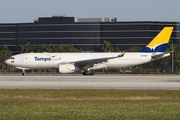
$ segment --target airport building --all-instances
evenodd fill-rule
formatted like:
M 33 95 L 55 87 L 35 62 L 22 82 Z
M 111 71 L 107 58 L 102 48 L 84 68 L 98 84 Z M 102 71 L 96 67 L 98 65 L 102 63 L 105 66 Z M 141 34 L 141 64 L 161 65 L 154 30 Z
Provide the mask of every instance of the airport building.
M 80 50 L 85 51 L 96 52 L 100 52 L 105 40 L 106 41 L 110 41 L 111 46 L 118 46 L 121 52 L 133 46 L 138 46 L 143 47 L 149 43 L 165 26 L 171 26 L 175 28 L 170 39 L 176 42 L 180 40 L 180 22 L 173 22 L 139 21 L 135 21 L 125 22 L 119 21 L 115 18 L 78 18 L 63 16 L 55 16 L 51 17 L 47 17 L 39 18 L 31 23 L 18 23 L 0 24 L 0 45 L 9 46 L 9 48 L 17 53 L 20 51 L 20 46 L 28 43 L 32 46 L 37 46 L 41 44 L 50 45 L 54 46 L 71 44 Z

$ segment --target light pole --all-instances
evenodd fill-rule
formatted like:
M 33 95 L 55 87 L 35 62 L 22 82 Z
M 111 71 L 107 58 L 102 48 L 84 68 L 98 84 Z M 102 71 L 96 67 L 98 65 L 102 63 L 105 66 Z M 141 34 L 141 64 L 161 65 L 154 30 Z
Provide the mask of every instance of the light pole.
M 172 73 L 173 75 L 174 67 L 174 60 L 173 47 L 173 39 L 172 42 Z

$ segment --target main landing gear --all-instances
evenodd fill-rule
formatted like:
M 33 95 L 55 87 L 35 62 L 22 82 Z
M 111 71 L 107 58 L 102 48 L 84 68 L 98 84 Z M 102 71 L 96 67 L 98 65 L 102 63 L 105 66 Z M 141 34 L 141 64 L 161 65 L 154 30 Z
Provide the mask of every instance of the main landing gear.
M 93 76 L 95 74 L 93 72 L 86 70 L 81 74 L 85 75 L 89 75 Z
M 25 70 L 22 70 L 23 73 L 22 74 L 24 77 L 26 74 Z

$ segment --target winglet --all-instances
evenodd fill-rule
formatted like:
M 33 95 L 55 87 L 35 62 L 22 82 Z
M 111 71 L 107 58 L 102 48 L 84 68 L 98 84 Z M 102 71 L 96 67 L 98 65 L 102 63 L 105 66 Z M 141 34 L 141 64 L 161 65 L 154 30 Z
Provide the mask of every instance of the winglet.
M 124 51 L 123 53 L 122 53 L 116 57 L 123 57 L 125 53 Z
M 137 52 L 165 52 L 166 50 L 166 48 L 168 43 L 173 30 L 173 27 L 164 27 L 164 29 L 150 42 L 146 47 L 139 51 Z

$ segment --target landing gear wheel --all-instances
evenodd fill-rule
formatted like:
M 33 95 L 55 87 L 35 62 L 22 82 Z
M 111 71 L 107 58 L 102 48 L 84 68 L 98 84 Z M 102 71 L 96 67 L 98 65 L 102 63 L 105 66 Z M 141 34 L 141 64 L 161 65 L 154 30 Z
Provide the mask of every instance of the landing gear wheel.
M 24 69 L 22 75 L 25 76 L 26 76 L 25 70 Z
M 88 75 L 87 72 L 83 72 L 82 74 L 84 75 Z
M 89 75 L 93 76 L 94 74 L 94 73 L 89 71 L 85 71 L 81 74 L 85 75 Z
M 93 76 L 94 74 L 92 71 L 89 75 Z

